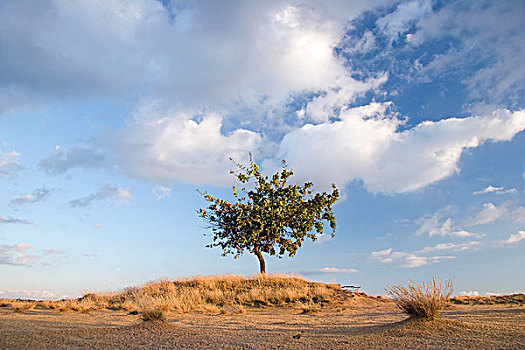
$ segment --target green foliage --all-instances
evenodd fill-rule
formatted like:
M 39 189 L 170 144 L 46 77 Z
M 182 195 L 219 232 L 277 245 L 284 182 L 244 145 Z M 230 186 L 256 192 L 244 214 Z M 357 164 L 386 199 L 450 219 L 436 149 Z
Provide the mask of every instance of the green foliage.
M 290 257 L 294 256 L 306 237 L 316 241 L 316 235 L 323 232 L 325 221 L 329 223 L 333 237 L 336 227 L 335 217 L 332 211 L 332 206 L 337 200 L 339 196 L 337 188 L 332 184 L 332 193 L 313 193 L 313 185 L 310 181 L 301 185 L 288 184 L 288 180 L 293 174 L 293 170 L 288 170 L 284 161 L 280 172 L 275 173 L 271 178 L 262 175 L 258 165 L 253 162 L 250 154 L 250 167 L 235 163 L 238 169 L 231 172 L 243 186 L 239 189 L 233 185 L 233 194 L 236 200 L 231 202 L 216 197 L 206 192 L 200 192 L 210 205 L 205 209 L 200 209 L 199 215 L 206 220 L 213 233 L 213 243 L 206 246 L 210 248 L 221 247 L 224 255 L 233 254 L 237 259 L 245 250 L 256 255 L 261 265 L 261 272 L 265 272 L 263 259 L 261 253 L 266 253 L 280 257 L 287 253 Z M 245 187 L 251 180 L 255 183 L 252 190 Z

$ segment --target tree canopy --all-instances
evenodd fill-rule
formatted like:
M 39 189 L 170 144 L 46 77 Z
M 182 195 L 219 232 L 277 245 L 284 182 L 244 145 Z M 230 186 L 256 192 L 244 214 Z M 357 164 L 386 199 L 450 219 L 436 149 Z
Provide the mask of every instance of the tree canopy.
M 205 219 L 213 233 L 213 242 L 205 247 L 221 247 L 223 251 L 222 255 L 234 254 L 236 259 L 246 251 L 256 255 L 259 261 L 261 274 L 266 272 L 265 263 L 262 253 L 276 255 L 280 258 L 287 253 L 290 257 L 294 256 L 307 236 L 314 242 L 317 238 L 316 234 L 323 234 L 325 221 L 330 225 L 332 238 L 335 234 L 336 224 L 335 216 L 332 211 L 332 205 L 340 198 L 336 186 L 332 183 L 332 192 L 313 193 L 313 183 L 307 182 L 302 185 L 289 184 L 288 180 L 293 174 L 293 170 L 288 170 L 284 159 L 281 171 L 276 172 L 271 178 L 262 174 L 259 167 L 252 159 L 250 154 L 250 165 L 246 167 L 236 162 L 237 170 L 230 171 L 242 185 L 240 189 L 233 185 L 233 193 L 235 200 L 230 202 L 207 193 L 199 191 L 209 204 L 207 208 L 199 210 L 199 215 Z M 248 185 L 253 178 L 254 187 L 249 190 Z

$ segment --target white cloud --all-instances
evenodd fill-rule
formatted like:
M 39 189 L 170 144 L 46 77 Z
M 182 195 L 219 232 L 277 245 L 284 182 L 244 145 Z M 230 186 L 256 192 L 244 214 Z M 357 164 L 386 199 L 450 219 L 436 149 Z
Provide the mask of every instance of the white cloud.
M 415 46 L 423 45 L 430 40 L 454 40 L 455 44 L 442 54 L 434 56 L 431 61 L 419 70 L 419 74 L 436 76 L 454 71 L 470 71 L 472 66 L 481 62 L 486 63 L 483 67 L 472 72 L 462 82 L 467 85 L 472 100 L 491 103 L 498 102 L 505 99 L 517 100 L 522 97 L 525 75 L 520 58 L 525 55 L 525 47 L 523 43 L 525 29 L 522 24 L 523 8 L 519 2 L 507 1 L 487 2 L 473 1 L 451 2 L 430 16 L 422 16 L 416 25 L 417 29 L 410 37 L 409 43 Z
M 119 187 L 107 184 L 101 187 L 98 192 L 95 193 L 88 196 L 79 198 L 68 202 L 69 206 L 74 208 L 81 207 L 88 207 L 95 201 L 113 198 L 116 204 L 122 204 L 128 201 L 132 196 L 129 188 L 123 187 Z
M 0 265 L 30 266 L 37 264 L 46 265 L 50 264 L 50 260 L 58 256 L 64 256 L 65 252 L 54 249 L 45 248 L 38 251 L 36 247 L 27 243 L 20 243 L 16 244 L 0 244 Z M 31 254 L 27 253 L 28 249 L 32 252 Z
M 524 239 L 525 239 L 525 231 L 517 231 L 519 232 L 515 234 L 511 234 L 507 240 L 501 242 L 501 243 L 506 244 L 511 244 L 516 243 Z
M 325 268 L 321 268 L 302 272 L 302 274 L 308 275 L 309 273 L 310 275 L 317 274 L 324 274 L 345 273 L 356 273 L 360 272 L 356 269 L 350 268 L 345 268 L 327 267 L 323 267 Z
M 152 189 L 152 193 L 155 199 L 155 200 L 159 201 L 166 198 L 170 197 L 172 193 L 172 189 L 167 187 L 161 186 L 156 186 Z
M 27 194 L 15 197 L 9 202 L 14 205 L 20 205 L 34 203 L 41 201 L 42 201 L 48 198 L 51 192 L 51 190 L 46 188 L 39 188 L 34 190 L 31 194 Z
M 419 227 L 416 232 L 417 235 L 421 235 L 426 234 L 431 237 L 434 236 L 451 236 L 462 237 L 477 236 L 477 235 L 466 231 L 457 227 L 452 219 L 453 218 L 445 218 L 445 214 L 448 208 L 443 209 L 433 214 L 424 216 L 419 218 L 414 221 Z
M 316 235 L 316 240 L 312 243 L 315 245 L 322 245 L 323 243 L 331 241 L 333 238 L 331 234 L 320 234 Z
M 10 289 L 6 290 L 0 291 L 0 297 L 2 298 L 13 299 L 17 298 L 39 300 L 56 300 L 61 299 L 67 297 L 63 295 L 58 295 L 50 291 L 46 290 L 39 290 L 17 289 Z
M 238 129 L 226 136 L 221 133 L 222 119 L 218 114 L 208 114 L 203 116 L 200 122 L 193 120 L 194 115 L 170 110 L 165 111 L 160 106 L 158 101 L 150 101 L 138 107 L 133 116 L 121 132 L 116 148 L 121 160 L 122 167 L 132 175 L 154 181 L 164 182 L 176 180 L 197 184 L 229 184 L 233 180 L 229 172 L 233 165 L 229 160 L 229 156 L 240 162 L 247 161 L 248 151 L 257 150 L 261 142 L 261 136 L 254 132 L 242 129 Z
M 470 242 L 460 243 L 461 244 L 453 243 L 439 243 L 434 246 L 430 247 L 425 247 L 422 249 L 418 251 L 418 253 L 423 254 L 430 253 L 430 252 L 446 250 L 463 251 L 469 250 L 473 249 L 481 243 L 477 241 L 468 241 Z
M 0 14 L 0 45 L 6 49 L 0 60 L 1 87 L 16 87 L 18 100 L 38 95 L 45 99 L 95 95 L 110 99 L 140 96 L 144 98 L 120 132 L 111 136 L 105 153 L 94 147 L 75 146 L 66 151 L 58 148 L 38 164 L 49 173 L 64 173 L 73 168 L 93 169 L 117 164 L 132 176 L 163 183 L 176 180 L 197 184 L 229 184 L 229 156 L 245 162 L 248 150 L 263 159 L 286 158 L 298 175 L 326 189 L 332 181 L 341 187 L 359 179 L 370 192 L 391 194 L 415 191 L 458 173 L 462 151 L 490 141 L 506 141 L 525 128 L 525 112 L 497 111 L 493 114 L 425 122 L 406 130 L 400 129 L 405 120 L 388 111 L 388 102 L 348 110 L 347 106 L 366 92 L 377 90 L 388 78 L 384 72 L 365 82 L 353 80 L 351 69 L 333 51 L 345 32 L 348 21 L 383 2 L 357 1 L 284 3 L 280 1 L 219 4 L 183 1 L 176 6 L 153 1 L 96 0 L 73 3 L 58 1 L 41 2 L 38 6 L 26 1 L 11 2 Z M 410 38 L 411 45 L 422 45 L 426 39 L 441 36 L 448 17 L 463 28 L 460 18 L 446 10 L 432 15 L 432 1 L 409 1 L 401 3 L 377 21 L 378 28 L 394 39 L 416 24 L 417 30 Z M 302 94 L 316 96 L 299 110 L 301 117 L 285 127 L 280 117 L 286 105 Z M 361 47 L 366 50 L 375 45 L 370 30 Z M 482 30 L 485 36 L 489 30 L 469 19 L 467 25 Z M 506 91 L 515 83 L 509 80 L 498 89 Z M 498 54 L 503 53 L 498 36 L 489 34 L 498 44 Z M 170 101 L 171 106 L 165 107 L 154 101 Z M 505 23 L 505 33 L 512 33 Z M 268 124 L 278 129 L 268 131 Z M 477 85 L 473 78 L 466 83 Z M 298 128 L 303 122 L 314 122 Z M 274 130 L 278 137 L 269 136 Z M 276 140 L 286 133 L 281 142 Z
M 439 243 L 433 246 L 410 252 L 404 251 L 395 251 L 391 248 L 370 253 L 369 258 L 377 261 L 383 264 L 387 264 L 407 268 L 413 268 L 423 266 L 432 263 L 437 263 L 445 259 L 454 259 L 456 256 L 446 255 L 432 255 L 433 253 L 441 251 L 449 251 L 462 252 L 473 249 L 481 243 L 477 241 L 470 241 L 463 243 Z
M 474 195 L 487 194 L 489 193 L 502 194 L 516 193 L 518 189 L 513 188 L 509 189 L 505 189 L 504 187 L 497 187 L 490 185 L 488 187 L 482 190 L 473 192 Z
M 378 19 L 376 23 L 381 30 L 381 33 L 389 36 L 391 41 L 397 38 L 401 34 L 407 31 L 413 24 L 413 22 L 428 15 L 432 12 L 432 1 L 428 0 L 418 0 L 414 1 L 408 1 L 400 4 L 395 11 L 384 16 Z
M 416 252 L 412 253 L 410 252 L 406 252 L 394 251 L 390 248 L 385 250 L 372 252 L 369 256 L 370 259 L 376 260 L 383 264 L 389 264 L 405 268 L 413 268 L 423 266 L 431 263 L 435 263 L 439 262 L 444 259 L 452 259 L 456 257 L 452 256 L 425 256 Z
M 340 121 L 315 125 L 307 125 L 286 135 L 280 145 L 279 156 L 284 157 L 297 173 L 318 183 L 325 188 L 332 182 L 342 186 L 354 180 L 361 179 L 368 190 L 374 193 L 398 193 L 414 191 L 451 176 L 459 171 L 459 161 L 464 149 L 477 147 L 486 142 L 508 141 L 516 134 L 525 129 L 525 110 L 514 112 L 503 110 L 496 111 L 491 115 L 444 119 L 437 121 L 427 121 L 407 130 L 397 131 L 403 121 L 395 116 L 387 113 L 388 104 L 373 103 L 367 106 L 345 110 L 340 114 Z
M 477 291 L 463 291 L 459 293 L 461 294 L 459 295 L 462 295 L 472 297 L 476 297 L 480 295 L 481 294 Z
M 513 202 L 511 201 L 507 201 L 498 206 L 497 206 L 492 203 L 483 203 L 483 209 L 472 218 L 465 223 L 470 226 L 491 223 L 501 220 L 505 220 L 521 222 L 525 221 L 525 207 L 518 207 L 512 208 Z
M 291 4 L 280 1 L 218 3 L 187 1 L 164 5 L 159 1 L 135 0 L 96 0 L 71 3 L 64 1 L 41 1 L 36 7 L 31 1 L 17 1 L 4 6 L 0 16 L 0 42 L 4 50 L 0 62 L 2 85 L 16 88 L 2 89 L 13 93 L 3 103 L 23 103 L 24 98 L 29 99 L 33 92 L 45 90 L 44 99 L 94 94 L 106 97 L 120 98 L 140 94 L 165 98 L 186 105 L 210 106 L 234 100 L 251 103 L 260 99 L 284 100 L 292 93 L 325 89 L 344 73 L 345 69 L 332 54 L 348 20 L 381 1 L 333 1 L 329 3 L 306 1 Z M 33 23 L 30 27 L 23 23 Z M 10 106 L 0 106 L 4 110 Z
M 387 81 L 387 77 L 384 73 L 383 75 L 365 82 L 356 81 L 348 77 L 343 77 L 333 83 L 333 87 L 327 89 L 325 94 L 315 98 L 310 102 L 307 105 L 305 112 L 314 122 L 326 122 L 330 116 L 337 115 L 337 110 L 351 102 L 355 96 L 374 89 L 378 87 L 382 84 Z
M 0 176 L 10 176 L 15 174 L 21 167 L 18 158 L 21 154 L 15 151 L 4 152 L 0 149 Z
M 467 223 L 470 225 L 479 225 L 493 222 L 503 217 L 507 213 L 507 209 L 505 204 L 498 207 L 491 203 L 483 203 L 483 209 L 477 214 Z

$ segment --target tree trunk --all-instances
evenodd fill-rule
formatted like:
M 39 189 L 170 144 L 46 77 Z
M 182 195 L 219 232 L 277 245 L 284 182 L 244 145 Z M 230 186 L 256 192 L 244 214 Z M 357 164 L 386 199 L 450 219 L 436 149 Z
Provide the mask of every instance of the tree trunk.
M 254 253 L 257 257 L 259 261 L 260 267 L 260 273 L 266 274 L 265 263 L 262 253 L 259 250 L 257 246 L 254 250 Z

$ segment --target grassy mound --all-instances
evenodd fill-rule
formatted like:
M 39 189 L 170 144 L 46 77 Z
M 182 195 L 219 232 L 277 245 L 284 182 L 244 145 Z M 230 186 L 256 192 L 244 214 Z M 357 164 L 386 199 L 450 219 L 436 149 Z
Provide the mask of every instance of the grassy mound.
M 153 281 L 137 287 L 130 287 L 118 292 L 106 293 L 89 293 L 80 298 L 56 301 L 41 301 L 32 303 L 31 308 L 35 307 L 51 309 L 58 309 L 62 311 L 87 312 L 99 309 L 124 310 L 136 314 L 140 313 L 144 320 L 163 319 L 165 315 L 171 312 L 185 313 L 196 311 L 213 314 L 228 313 L 245 313 L 245 307 L 278 306 L 301 308 L 305 312 L 313 312 L 320 311 L 323 303 L 328 303 L 344 292 L 339 285 L 332 285 L 310 282 L 294 276 L 260 274 L 250 278 L 236 275 L 225 275 L 196 277 L 189 279 L 164 279 Z M 13 301 L 9 305 L 25 311 L 25 301 Z

